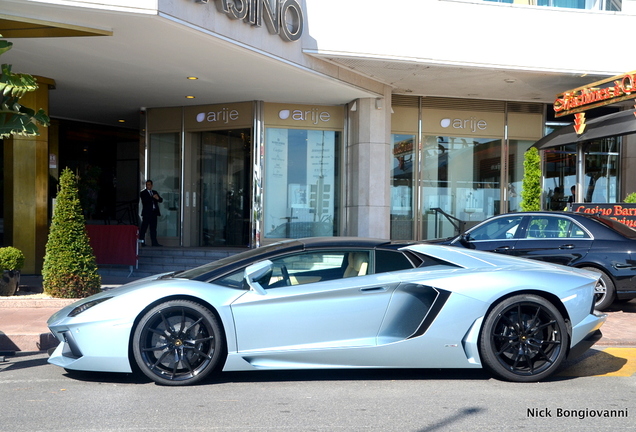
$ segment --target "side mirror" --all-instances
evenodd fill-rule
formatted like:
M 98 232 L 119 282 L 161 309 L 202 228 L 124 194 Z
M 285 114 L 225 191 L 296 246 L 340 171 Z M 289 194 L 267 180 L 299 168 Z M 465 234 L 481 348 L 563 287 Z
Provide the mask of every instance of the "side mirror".
M 471 244 L 472 239 L 468 233 L 464 233 L 460 236 L 459 241 L 462 245 L 463 246 L 467 248 L 474 248 L 474 245 Z
M 244 282 L 254 291 L 262 295 L 266 295 L 266 291 L 261 285 L 258 281 L 264 277 L 273 270 L 273 264 L 270 260 L 266 260 L 251 265 L 246 268 L 244 272 Z

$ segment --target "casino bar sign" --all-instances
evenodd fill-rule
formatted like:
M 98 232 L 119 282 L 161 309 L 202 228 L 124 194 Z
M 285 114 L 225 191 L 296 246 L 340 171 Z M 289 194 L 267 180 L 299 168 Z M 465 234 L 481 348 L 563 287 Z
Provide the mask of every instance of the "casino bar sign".
M 636 228 L 636 204 L 621 203 L 607 204 L 579 203 L 574 203 L 569 205 L 569 210 L 576 212 L 600 215 L 605 216 L 622 223 L 632 228 Z
M 634 98 L 636 98 L 636 71 L 620 75 L 604 80 L 598 81 L 588 85 L 567 91 L 557 96 L 553 106 L 555 113 L 555 117 L 559 117 L 567 115 L 582 112 L 594 108 Z
M 247 24 L 259 27 L 264 23 L 270 34 L 278 34 L 284 41 L 291 42 L 298 40 L 302 35 L 304 24 L 304 14 L 297 0 L 216 0 L 217 9 L 233 20 L 242 20 Z M 194 0 L 198 3 L 207 3 L 207 0 Z

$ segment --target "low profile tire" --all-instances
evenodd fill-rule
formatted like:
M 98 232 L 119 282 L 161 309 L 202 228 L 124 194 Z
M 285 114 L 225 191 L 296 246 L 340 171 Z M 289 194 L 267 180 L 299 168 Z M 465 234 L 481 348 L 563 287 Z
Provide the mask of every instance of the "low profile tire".
M 135 329 L 132 341 L 132 349 L 135 360 L 142 373 L 158 384 L 174 386 L 194 384 L 202 380 L 222 365 L 225 342 L 221 328 L 215 315 L 207 308 L 195 302 L 186 300 L 171 300 L 154 307 L 143 316 Z
M 594 298 L 595 304 L 595 309 L 599 311 L 603 311 L 611 306 L 615 299 L 615 285 L 609 276 L 604 272 L 594 267 L 583 267 L 582 269 L 594 272 L 601 274 L 600 282 L 595 289 L 595 294 Z
M 532 382 L 542 380 L 555 372 L 565 358 L 569 343 L 569 338 L 565 321 L 558 309 L 544 298 L 534 295 L 518 295 L 504 300 L 497 304 L 486 317 L 480 336 L 480 352 L 484 365 L 496 375 L 506 380 L 518 382 Z

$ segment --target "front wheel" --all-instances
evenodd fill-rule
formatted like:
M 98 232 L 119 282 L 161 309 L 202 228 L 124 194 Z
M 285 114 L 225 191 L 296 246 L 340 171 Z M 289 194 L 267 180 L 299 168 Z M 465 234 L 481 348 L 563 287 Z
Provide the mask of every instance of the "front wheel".
M 146 313 L 136 327 L 132 341 L 132 348 L 135 360 L 141 371 L 152 380 L 159 384 L 175 386 L 193 384 L 202 380 L 221 365 L 225 341 L 221 328 L 214 314 L 205 307 L 195 302 L 186 300 L 171 300 L 158 305 Z
M 558 309 L 544 298 L 534 295 L 518 295 L 504 300 L 497 304 L 485 319 L 480 335 L 480 353 L 484 363 L 493 373 L 506 380 L 520 382 L 529 382 L 538 381 L 547 377 L 556 371 L 565 357 L 568 348 L 569 338 L 565 321 Z

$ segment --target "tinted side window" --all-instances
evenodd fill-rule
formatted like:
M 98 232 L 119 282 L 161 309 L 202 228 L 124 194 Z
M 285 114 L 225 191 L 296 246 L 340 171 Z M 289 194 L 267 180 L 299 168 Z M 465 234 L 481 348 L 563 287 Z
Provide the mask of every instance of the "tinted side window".
M 514 237 L 521 222 L 524 216 L 516 216 L 512 217 L 500 217 L 477 227 L 470 231 L 470 237 L 474 240 L 484 240 L 507 239 L 515 238 Z
M 558 238 L 586 238 L 590 236 L 581 228 L 570 220 L 564 218 L 549 216 L 534 216 L 529 223 L 527 233 L 527 238 L 531 239 Z
M 409 260 L 400 252 L 396 251 L 376 250 L 375 254 L 376 260 L 375 273 L 380 273 L 394 271 L 404 270 L 413 268 L 413 266 Z

